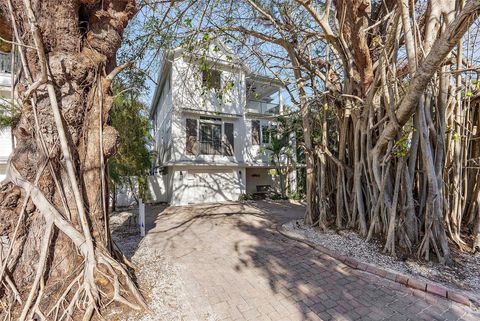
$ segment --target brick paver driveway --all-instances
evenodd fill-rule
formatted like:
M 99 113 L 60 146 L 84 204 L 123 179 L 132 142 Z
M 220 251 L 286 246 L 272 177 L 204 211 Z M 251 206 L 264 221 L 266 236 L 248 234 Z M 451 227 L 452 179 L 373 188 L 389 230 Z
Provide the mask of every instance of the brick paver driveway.
M 150 222 L 148 234 L 151 244 L 180 265 L 180 274 L 185 291 L 182 295 L 192 308 L 191 320 L 390 320 L 480 320 L 480 316 L 465 307 L 422 292 L 416 291 L 363 272 L 350 269 L 341 263 L 302 244 L 284 237 L 277 232 L 274 226 L 289 219 L 300 218 L 303 213 L 303 206 L 284 203 L 270 204 L 266 202 L 257 202 L 249 204 L 215 204 L 168 208 Z

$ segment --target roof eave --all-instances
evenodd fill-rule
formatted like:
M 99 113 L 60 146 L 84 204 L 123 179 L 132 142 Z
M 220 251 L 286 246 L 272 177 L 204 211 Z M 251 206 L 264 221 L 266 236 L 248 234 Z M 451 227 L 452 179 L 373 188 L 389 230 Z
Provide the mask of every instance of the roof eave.
M 162 68 L 158 75 L 157 80 L 157 85 L 156 85 L 151 105 L 149 114 L 149 118 L 152 119 L 157 107 L 158 102 L 162 92 L 164 86 L 163 85 L 166 79 L 169 74 L 171 69 L 172 63 L 171 59 L 175 56 L 175 50 L 169 50 L 166 55 L 163 63 Z

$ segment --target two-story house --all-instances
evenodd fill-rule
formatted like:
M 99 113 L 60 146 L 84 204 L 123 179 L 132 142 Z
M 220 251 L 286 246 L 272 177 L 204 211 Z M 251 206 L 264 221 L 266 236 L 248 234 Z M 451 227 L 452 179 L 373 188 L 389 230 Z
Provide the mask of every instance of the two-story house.
M 0 51 L 0 104 L 2 105 L 12 103 L 9 101 L 11 98 L 11 53 L 5 53 Z M 5 174 L 7 162 L 9 157 L 12 152 L 13 146 L 13 140 L 10 127 L 6 127 L 4 128 L 0 128 L 0 182 L 5 178 Z M 0 113 L 5 112 L 5 109 L 2 109 L 0 105 Z
M 254 73 L 222 43 L 215 42 L 202 50 L 189 51 L 182 48 L 177 48 L 166 53 L 151 106 L 150 113 L 155 141 L 154 152 L 154 174 L 150 179 L 150 193 L 155 201 L 163 201 L 175 205 L 194 203 L 225 201 L 236 201 L 244 194 L 251 194 L 279 189 L 279 178 L 266 151 L 274 131 L 276 117 L 283 112 L 283 81 Z M 289 176 L 291 190 L 295 190 L 295 170 Z

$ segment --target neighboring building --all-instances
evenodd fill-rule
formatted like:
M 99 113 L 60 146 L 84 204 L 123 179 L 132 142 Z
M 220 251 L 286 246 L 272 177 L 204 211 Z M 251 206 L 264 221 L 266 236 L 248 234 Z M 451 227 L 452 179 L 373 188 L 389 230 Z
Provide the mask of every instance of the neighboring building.
M 4 53 L 0 51 L 0 104 L 6 104 L 10 102 L 8 101 L 11 97 L 11 57 L 10 53 Z M 11 134 L 11 130 L 8 126 L 7 128 L 0 128 L 0 183 L 5 177 L 6 165 L 13 148 L 13 139 Z M 0 108 L 0 114 L 2 111 Z
M 150 112 L 155 142 L 153 154 L 155 166 L 154 171 L 155 175 L 150 178 L 150 193 L 154 201 L 163 201 L 175 205 L 194 203 L 225 201 L 236 201 L 244 194 L 253 194 L 278 189 L 279 178 L 274 172 L 267 153 L 262 147 L 270 143 L 272 130 L 275 126 L 275 117 L 282 113 L 283 107 L 282 89 L 284 85 L 280 80 L 252 73 L 230 50 L 217 41 L 202 52 L 192 53 L 180 48 L 171 51 L 167 53 L 160 73 Z M 290 191 L 295 190 L 295 170 L 289 175 Z M 293 137 L 291 143 L 295 144 Z

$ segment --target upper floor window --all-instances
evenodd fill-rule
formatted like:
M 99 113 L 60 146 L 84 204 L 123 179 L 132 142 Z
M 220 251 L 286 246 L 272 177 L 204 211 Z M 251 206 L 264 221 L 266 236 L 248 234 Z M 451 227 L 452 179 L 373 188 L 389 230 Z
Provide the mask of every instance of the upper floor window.
M 220 90 L 221 88 L 221 71 L 212 69 L 208 69 L 206 70 L 202 70 L 202 83 L 203 87 L 209 89 Z

